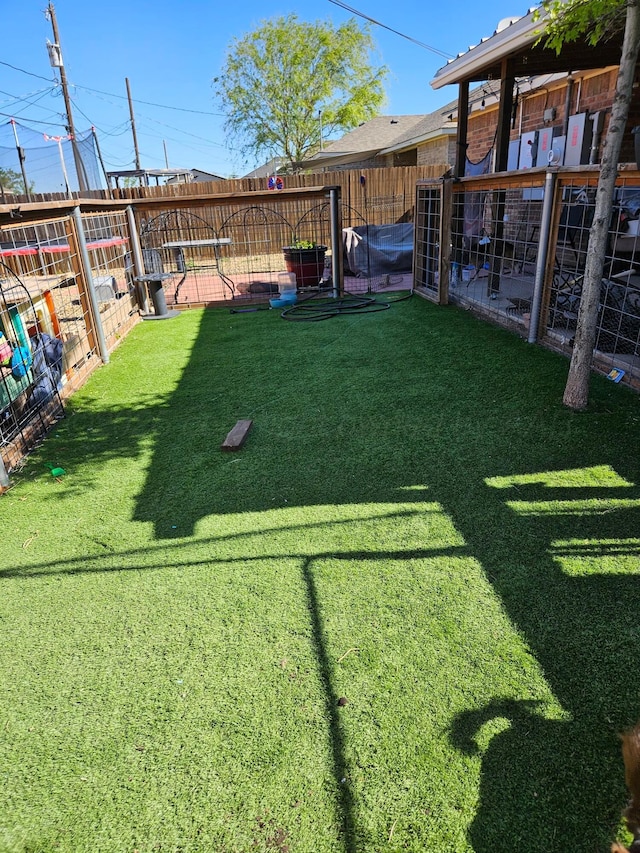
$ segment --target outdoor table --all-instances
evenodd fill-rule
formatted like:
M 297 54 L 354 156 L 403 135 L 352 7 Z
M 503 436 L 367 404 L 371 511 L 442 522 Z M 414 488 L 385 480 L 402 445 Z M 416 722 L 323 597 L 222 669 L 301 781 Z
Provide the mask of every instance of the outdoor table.
M 179 292 L 181 286 L 184 282 L 189 271 L 186 266 L 184 258 L 184 250 L 214 247 L 214 270 L 224 284 L 231 292 L 233 298 L 235 291 L 235 286 L 232 280 L 221 271 L 217 248 L 223 245 L 230 245 L 232 241 L 230 237 L 223 237 L 221 238 L 212 238 L 192 240 L 179 240 L 166 242 L 161 245 L 163 249 L 174 249 L 176 265 L 182 277 L 176 288 L 174 299 L 177 302 Z
M 175 311 L 169 311 L 167 307 L 166 300 L 163 288 L 163 282 L 172 277 L 170 273 L 164 273 L 154 272 L 135 277 L 135 281 L 139 283 L 148 285 L 149 290 L 153 304 L 155 313 L 142 315 L 144 319 L 166 319 L 177 316 L 179 312 Z

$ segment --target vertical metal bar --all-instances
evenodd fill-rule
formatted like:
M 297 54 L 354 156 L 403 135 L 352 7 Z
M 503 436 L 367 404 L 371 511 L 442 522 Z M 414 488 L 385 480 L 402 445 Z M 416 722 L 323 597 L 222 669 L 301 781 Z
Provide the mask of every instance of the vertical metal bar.
M 424 203 L 421 185 L 416 184 L 414 228 L 412 269 L 412 290 L 417 286 L 424 286 L 424 268 L 421 269 L 420 281 L 418 281 L 418 268 L 419 260 L 418 249 L 422 246 L 423 224 L 422 226 Z
M 340 206 L 341 188 L 338 186 L 329 188 L 330 207 L 331 241 L 333 293 L 334 298 L 339 298 L 344 289 L 343 274 L 342 251 L 341 211 Z
M 493 245 L 493 255 L 491 261 L 491 266 L 489 276 L 487 280 L 487 296 L 493 299 L 496 298 L 500 289 L 501 269 L 501 259 L 504 253 L 504 231 L 506 200 L 506 189 L 499 189 L 494 192 L 494 198 L 492 206 L 492 219 L 494 224 Z
M 456 161 L 454 167 L 454 178 L 460 178 L 465 176 L 466 158 L 468 144 L 467 140 L 468 126 L 469 98 L 469 83 L 466 81 L 459 83 L 457 128 L 456 143 Z
M 537 258 L 528 340 L 529 344 L 537 341 L 544 281 L 551 229 L 553 206 L 557 176 L 555 172 L 547 171 L 545 178 L 545 183 L 543 205 L 541 216 L 539 247 Z
M 133 208 L 130 204 L 126 209 L 127 218 L 129 229 L 129 238 L 133 259 L 134 270 L 135 274 L 134 278 L 141 278 L 145 273 L 144 264 Z M 145 286 L 141 283 L 136 283 L 136 291 L 138 304 L 142 312 L 148 313 L 148 301 Z
M 73 219 L 75 224 L 81 263 L 85 279 L 93 317 L 99 352 L 103 363 L 107 364 L 109 361 L 109 354 L 99 309 L 99 305 L 95 289 L 88 252 L 80 208 L 76 206 L 73 210 Z

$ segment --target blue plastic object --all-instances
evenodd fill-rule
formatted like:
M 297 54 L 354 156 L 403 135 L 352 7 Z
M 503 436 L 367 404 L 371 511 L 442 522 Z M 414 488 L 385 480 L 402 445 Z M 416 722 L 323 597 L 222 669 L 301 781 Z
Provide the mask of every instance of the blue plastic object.
M 11 368 L 12 376 L 17 379 L 25 376 L 31 366 L 33 358 L 29 348 L 20 346 L 14 349 L 11 360 Z
M 290 294 L 288 293 L 277 298 L 273 298 L 269 300 L 272 308 L 285 307 L 297 303 L 297 294 L 294 292 Z

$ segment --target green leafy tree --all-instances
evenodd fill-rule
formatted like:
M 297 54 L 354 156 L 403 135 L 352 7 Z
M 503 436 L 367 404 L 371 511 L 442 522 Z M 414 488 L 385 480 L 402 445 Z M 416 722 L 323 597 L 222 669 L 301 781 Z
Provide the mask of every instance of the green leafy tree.
M 0 168 L 0 187 L 6 192 L 16 194 L 20 194 L 24 193 L 24 183 L 21 174 L 11 169 L 5 168 Z
M 615 92 L 608 129 L 605 138 L 596 195 L 593 224 L 590 231 L 581 299 L 573 350 L 563 398 L 564 405 L 576 410 L 583 410 L 588 404 L 590 374 L 595 344 L 603 269 L 613 205 L 617 168 L 633 90 L 636 65 L 640 48 L 640 0 L 547 0 L 541 5 L 548 17 L 545 26 L 544 42 L 559 53 L 566 42 L 582 38 L 593 46 L 623 31 L 623 42 Z
M 320 149 L 321 135 L 326 138 L 338 131 L 345 132 L 378 114 L 385 98 L 383 84 L 388 69 L 371 64 L 370 54 L 374 46 L 368 27 L 360 27 L 354 18 L 337 27 L 327 22 L 306 23 L 292 14 L 265 21 L 254 31 L 230 43 L 221 75 L 214 79 L 216 94 L 227 117 L 226 128 L 230 137 L 244 154 L 282 158 L 289 169 Z

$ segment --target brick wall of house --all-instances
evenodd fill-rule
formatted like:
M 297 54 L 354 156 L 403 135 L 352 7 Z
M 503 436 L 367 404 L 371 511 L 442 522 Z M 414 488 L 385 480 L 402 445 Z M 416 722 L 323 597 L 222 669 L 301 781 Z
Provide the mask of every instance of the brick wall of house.
M 517 139 L 520 134 L 546 127 L 563 127 L 566 97 L 566 81 L 559 81 L 530 93 L 521 95 L 517 107 L 515 126 L 511 129 L 510 138 Z M 604 111 L 604 124 L 599 146 L 598 160 L 602 153 L 602 147 L 609 121 L 611 106 L 615 92 L 617 69 L 611 69 L 603 72 L 576 78 L 573 89 L 570 113 Z M 494 144 L 498 112 L 497 105 L 484 110 L 474 109 L 469 117 L 467 157 L 473 162 L 479 161 Z M 640 124 L 640 87 L 635 88 L 623 142 L 620 162 L 635 162 L 634 138 L 632 128 Z M 545 123 L 543 116 L 545 111 L 553 107 L 557 113 L 552 121 Z
M 456 143 L 455 136 L 447 136 L 418 146 L 417 151 L 417 165 L 434 165 L 446 163 L 453 165 L 455 161 L 455 155 Z
M 490 149 L 494 146 L 498 113 L 497 108 L 474 111 L 469 118 L 467 138 L 468 143 L 467 154 L 468 159 L 473 163 L 481 161 L 486 155 Z
M 394 152 L 392 155 L 392 166 L 413 166 L 417 165 L 417 149 L 414 148 L 406 151 L 398 152 Z

